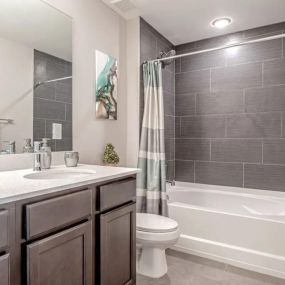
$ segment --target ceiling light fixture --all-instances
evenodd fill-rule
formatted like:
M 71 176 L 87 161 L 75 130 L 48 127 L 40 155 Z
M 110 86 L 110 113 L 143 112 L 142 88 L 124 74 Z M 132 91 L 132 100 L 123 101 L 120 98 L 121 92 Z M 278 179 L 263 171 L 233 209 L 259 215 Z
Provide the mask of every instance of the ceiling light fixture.
M 222 29 L 231 24 L 232 23 L 232 19 L 228 17 L 224 17 L 215 19 L 211 22 L 211 26 L 216 27 L 214 28 Z

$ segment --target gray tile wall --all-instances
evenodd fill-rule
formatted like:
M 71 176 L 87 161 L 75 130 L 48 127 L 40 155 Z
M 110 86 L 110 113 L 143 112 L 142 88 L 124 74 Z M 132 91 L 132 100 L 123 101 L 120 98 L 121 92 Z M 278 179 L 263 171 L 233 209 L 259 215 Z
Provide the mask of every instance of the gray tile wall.
M 162 72 L 164 95 L 165 121 L 165 146 L 166 150 L 167 170 L 167 179 L 172 180 L 174 179 L 174 170 L 175 162 L 174 164 L 175 154 L 175 63 L 165 67 Z M 159 33 L 155 29 L 142 19 L 141 18 L 140 25 L 140 55 L 141 71 L 143 62 L 149 60 L 154 59 L 158 57 L 160 51 L 168 51 L 172 49 L 173 45 Z M 140 120 L 142 121 L 144 101 L 143 80 L 141 72 L 141 76 L 140 107 Z
M 252 45 L 178 59 L 175 64 L 175 139 L 175 180 L 182 181 L 210 184 L 234 186 L 281 191 L 285 191 L 285 65 L 285 40 L 279 39 Z M 177 53 L 183 53 L 200 49 L 212 47 L 227 43 L 231 40 L 240 40 L 285 32 L 285 23 L 278 24 L 185 44 L 176 47 Z
M 55 123 L 62 124 L 62 140 L 52 140 L 50 143 L 53 151 L 65 151 L 72 150 L 72 79 L 66 80 L 42 85 L 35 89 L 34 94 L 34 108 L 33 131 L 34 141 L 40 140 L 45 137 L 52 138 L 52 124 Z M 44 81 L 63 77 L 72 76 L 72 63 L 50 55 L 36 50 L 34 52 L 34 84 Z

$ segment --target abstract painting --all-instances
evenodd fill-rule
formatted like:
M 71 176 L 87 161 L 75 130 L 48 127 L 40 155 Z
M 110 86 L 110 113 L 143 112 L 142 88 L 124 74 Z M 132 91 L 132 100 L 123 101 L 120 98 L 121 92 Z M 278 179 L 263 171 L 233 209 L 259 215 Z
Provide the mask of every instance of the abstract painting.
M 96 50 L 96 118 L 102 119 L 117 120 L 117 95 L 118 73 L 118 63 L 117 59 L 102 52 Z

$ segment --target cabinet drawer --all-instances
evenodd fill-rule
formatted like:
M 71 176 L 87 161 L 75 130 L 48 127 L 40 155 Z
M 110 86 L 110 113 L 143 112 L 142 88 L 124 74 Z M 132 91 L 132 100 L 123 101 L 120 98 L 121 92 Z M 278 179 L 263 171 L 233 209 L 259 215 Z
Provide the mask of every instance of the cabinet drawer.
M 10 258 L 8 253 L 7 255 L 1 256 L 0 257 L 0 284 L 3 285 L 9 285 L 10 283 Z
M 88 216 L 92 213 L 92 190 L 86 190 L 84 191 L 78 192 L 59 197 L 54 198 L 47 200 L 31 204 L 26 206 L 26 230 L 25 235 L 26 239 L 34 238 L 40 235 L 44 234 L 71 224 L 80 220 Z
M 130 201 L 134 200 L 136 196 L 136 179 L 131 178 L 125 180 L 106 185 L 100 187 L 100 203 L 99 210 L 103 211 L 123 204 Z
M 7 210 L 0 210 L 0 249 L 3 248 L 8 247 L 9 243 L 9 211 Z

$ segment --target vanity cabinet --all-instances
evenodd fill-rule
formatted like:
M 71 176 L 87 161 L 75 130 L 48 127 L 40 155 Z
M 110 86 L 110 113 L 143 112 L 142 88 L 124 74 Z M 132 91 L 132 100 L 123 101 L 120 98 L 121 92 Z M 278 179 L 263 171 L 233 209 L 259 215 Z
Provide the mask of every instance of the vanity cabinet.
M 56 191 L 28 198 L 0 206 L 0 285 L 131 285 L 136 283 L 136 180 L 134 176 L 116 178 L 111 181 L 103 181 L 96 184 L 88 184 L 78 187 Z
M 101 243 L 100 247 L 101 285 L 128 285 L 135 284 L 136 276 L 136 234 L 136 224 L 135 220 L 136 214 L 136 208 L 135 203 L 132 203 L 114 210 L 100 216 L 100 235 Z
M 64 285 L 92 285 L 92 227 L 91 220 L 87 222 L 38 241 L 27 245 L 27 285 Z
M 5 254 L 5 255 L 0 256 L 0 284 L 3 285 L 10 285 L 10 256 L 9 254 Z

